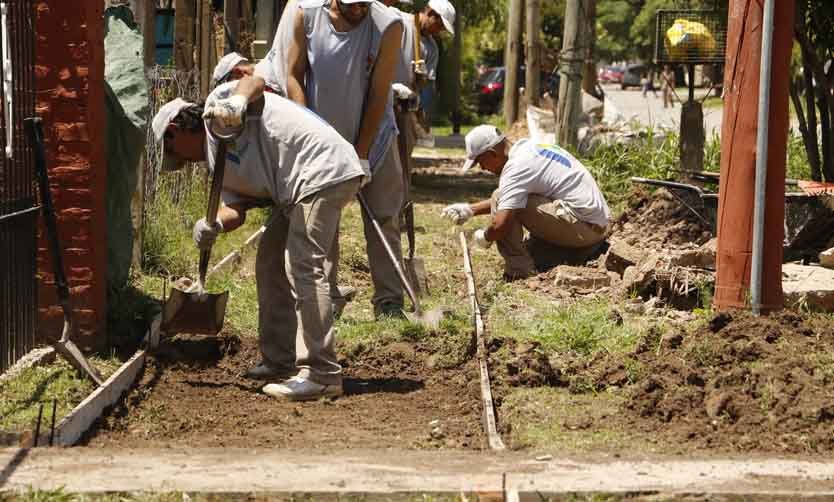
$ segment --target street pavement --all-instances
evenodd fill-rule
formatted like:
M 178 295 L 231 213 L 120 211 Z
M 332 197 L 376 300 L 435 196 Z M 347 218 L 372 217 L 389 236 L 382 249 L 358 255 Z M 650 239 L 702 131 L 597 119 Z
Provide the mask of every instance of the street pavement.
M 662 92 L 658 89 L 656 97 L 651 91 L 644 98 L 642 91 L 638 88 L 630 88 L 622 91 L 619 86 L 612 86 L 608 85 L 603 87 L 606 94 L 606 99 L 613 104 L 624 119 L 628 121 L 635 120 L 644 126 L 658 128 L 665 128 L 678 131 L 680 127 L 681 104 L 677 100 L 671 108 L 663 108 Z M 704 120 L 706 137 L 710 138 L 713 133 L 720 135 L 721 129 L 723 107 L 704 107 Z M 681 88 L 676 91 L 681 99 L 688 99 L 688 90 Z M 697 89 L 696 94 L 696 99 L 702 98 L 706 93 L 706 89 Z

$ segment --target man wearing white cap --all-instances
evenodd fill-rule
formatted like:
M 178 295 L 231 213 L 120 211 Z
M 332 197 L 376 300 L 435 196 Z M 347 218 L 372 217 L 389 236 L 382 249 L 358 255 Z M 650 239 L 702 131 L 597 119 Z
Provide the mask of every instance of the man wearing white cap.
M 212 85 L 215 87 L 231 80 L 238 80 L 243 77 L 254 74 L 254 65 L 250 63 L 247 58 L 236 52 L 232 52 L 222 57 L 218 62 L 213 72 L 212 79 Z
M 420 107 L 418 97 L 424 88 L 432 85 L 436 78 L 436 73 L 439 60 L 439 48 L 433 37 L 445 30 L 454 36 L 455 9 L 448 0 L 430 0 L 425 8 L 417 14 L 410 14 L 391 7 L 403 19 L 402 59 L 395 75 L 394 91 L 397 98 L 395 109 L 399 132 L 398 141 L 399 152 L 404 174 L 406 205 L 410 202 L 410 191 L 412 167 L 411 157 L 417 138 L 416 129 Z
M 249 372 L 248 376 L 273 381 L 262 389 L 265 393 L 281 399 L 306 400 L 342 394 L 342 371 L 336 357 L 328 257 L 336 241 L 341 211 L 355 196 L 363 179 L 370 174 L 360 161 L 352 146 L 333 129 L 308 110 L 278 96 L 266 94 L 260 111 L 250 109 L 233 143 L 228 146 L 222 194 L 223 205 L 215 222 L 198 221 L 194 227 L 194 240 L 201 249 L 211 245 L 220 232 L 229 232 L 244 223 L 247 210 L 264 204 L 274 206 L 273 215 L 259 244 L 256 267 L 259 308 L 260 346 L 263 361 Z M 177 169 L 185 161 L 207 161 L 213 170 L 218 141 L 209 132 L 229 125 L 215 118 L 228 102 L 242 101 L 245 107 L 251 94 L 242 93 L 237 83 L 227 83 L 213 90 L 204 107 L 178 98 L 164 105 L 153 119 L 152 127 L 156 140 L 163 145 L 163 170 Z M 278 326 L 280 330 L 263 330 L 264 326 Z M 275 256 L 279 257 L 281 267 L 274 267 Z
M 289 48 L 287 90 L 290 99 L 311 109 L 334 127 L 345 139 L 353 144 L 360 159 L 367 161 L 373 174 L 371 182 L 363 188 L 363 194 L 378 219 L 386 240 L 401 261 L 399 215 L 403 200 L 403 179 L 397 148 L 392 147 L 397 130 L 393 110 L 392 82 L 399 61 L 402 36 L 402 19 L 382 4 L 371 0 L 324 0 L 313 6 L 300 5 L 295 15 L 293 44 Z M 394 267 L 367 216 L 363 213 L 368 259 L 375 290 L 373 302 L 377 316 L 402 315 L 403 291 Z M 337 262 L 337 254 L 331 260 Z
M 499 176 L 499 186 L 490 199 L 472 204 L 458 203 L 444 208 L 443 215 L 457 224 L 462 224 L 474 216 L 492 214 L 492 220 L 489 226 L 474 233 L 474 243 L 485 249 L 497 242 L 499 251 L 505 260 L 504 279 L 511 280 L 528 277 L 536 272 L 533 260 L 523 243 L 524 229 L 528 230 L 531 236 L 557 247 L 578 250 L 594 246 L 605 240 L 610 220 L 610 211 L 604 197 L 589 171 L 569 153 L 556 145 L 536 143 L 526 138 L 513 144 L 495 126 L 483 125 L 473 129 L 465 138 L 467 158 L 463 168 L 464 172 L 477 164 L 492 174 Z

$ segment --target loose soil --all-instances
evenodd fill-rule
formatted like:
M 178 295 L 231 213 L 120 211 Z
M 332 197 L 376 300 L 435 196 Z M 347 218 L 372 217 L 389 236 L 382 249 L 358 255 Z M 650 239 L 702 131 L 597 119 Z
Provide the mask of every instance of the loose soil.
M 757 317 L 745 312 L 719 313 L 707 325 L 689 332 L 681 328 L 651 330 L 630 354 L 599 354 L 592 358 L 578 358 L 561 368 L 554 368 L 532 347 L 512 348 L 515 358 L 500 358 L 493 362 L 499 375 L 498 381 L 535 387 L 546 383 L 563 388 L 577 397 L 609 396 L 614 404 L 610 412 L 583 415 L 581 429 L 587 434 L 604 431 L 616 431 L 642 441 L 648 439 L 663 451 L 691 452 L 696 451 L 778 453 L 828 453 L 834 450 L 834 322 L 819 317 L 805 318 L 793 312 L 782 312 L 769 317 Z M 495 341 L 499 352 L 508 349 Z
M 710 230 L 697 216 L 679 202 L 666 190 L 661 188 L 651 193 L 641 187 L 635 187 L 629 202 L 629 210 L 625 211 L 615 222 L 612 233 L 616 237 L 642 249 L 655 251 L 666 250 L 670 246 L 679 247 L 691 244 L 700 245 L 712 238 Z
M 452 369 L 433 368 L 431 351 L 419 342 L 399 342 L 352 352 L 349 360 L 342 361 L 345 367 L 345 396 L 305 403 L 282 402 L 261 393 L 262 383 L 245 379 L 241 374 L 259 360 L 257 340 L 251 337 L 227 336 L 223 338 L 192 339 L 185 337 L 164 343 L 148 361 L 141 379 L 117 407 L 100 420 L 85 442 L 93 447 L 199 446 L 250 447 L 261 446 L 315 449 L 376 448 L 449 448 L 480 449 L 486 446 L 480 423 L 480 398 L 476 366 L 471 361 Z

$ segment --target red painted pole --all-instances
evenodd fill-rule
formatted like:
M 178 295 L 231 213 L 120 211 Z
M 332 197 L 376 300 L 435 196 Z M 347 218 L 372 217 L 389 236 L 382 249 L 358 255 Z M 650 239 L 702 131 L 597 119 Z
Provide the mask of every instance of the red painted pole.
M 756 151 L 758 101 L 763 11 L 764 0 L 730 0 L 724 90 L 724 104 L 719 202 L 716 289 L 713 302 L 716 309 L 749 307 Z M 787 141 L 789 123 L 788 106 L 789 79 L 794 20 L 794 0 L 777 0 L 776 5 L 771 80 L 765 220 L 762 311 L 780 310 L 783 306 L 781 278 L 784 232 L 784 187 Z

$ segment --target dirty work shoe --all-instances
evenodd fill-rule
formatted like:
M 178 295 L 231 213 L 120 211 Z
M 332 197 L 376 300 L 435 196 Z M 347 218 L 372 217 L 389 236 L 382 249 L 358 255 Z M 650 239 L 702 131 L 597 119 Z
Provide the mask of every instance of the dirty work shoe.
M 296 371 L 280 368 L 276 368 L 263 362 L 249 369 L 245 373 L 245 377 L 254 380 L 280 380 L 288 378 L 294 375 Z
M 400 319 L 405 319 L 406 317 L 403 309 L 403 305 L 400 303 L 392 301 L 382 302 L 374 306 L 374 313 L 377 320 L 385 318 Z
M 335 385 L 323 385 L 298 376 L 294 376 L 278 384 L 268 384 L 263 387 L 263 392 L 268 395 L 280 399 L 294 401 L 304 401 L 315 400 L 324 397 L 337 397 L 343 395 L 343 389 L 341 384 Z
M 334 318 L 339 319 L 345 308 L 347 303 L 352 301 L 356 297 L 357 292 L 356 288 L 349 286 L 338 286 L 338 289 L 340 296 L 331 298 L 333 306 Z

